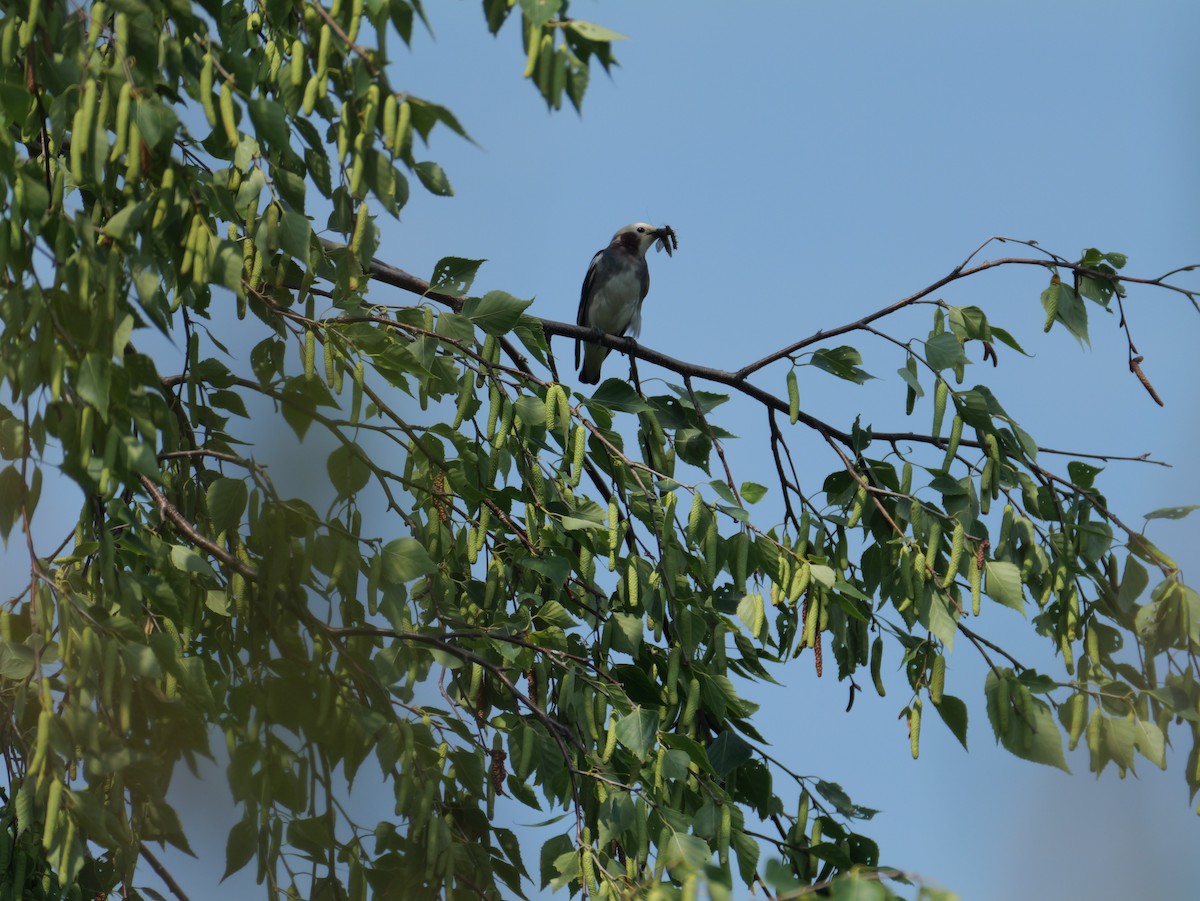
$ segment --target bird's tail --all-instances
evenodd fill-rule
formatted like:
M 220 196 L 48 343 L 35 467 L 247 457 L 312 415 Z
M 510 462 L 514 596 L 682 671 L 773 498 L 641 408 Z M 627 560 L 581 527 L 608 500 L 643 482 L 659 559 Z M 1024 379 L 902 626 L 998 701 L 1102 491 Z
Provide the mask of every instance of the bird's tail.
M 580 372 L 580 381 L 585 384 L 599 384 L 602 364 L 609 352 L 608 348 L 596 345 L 586 345 L 583 350 L 583 362 Z

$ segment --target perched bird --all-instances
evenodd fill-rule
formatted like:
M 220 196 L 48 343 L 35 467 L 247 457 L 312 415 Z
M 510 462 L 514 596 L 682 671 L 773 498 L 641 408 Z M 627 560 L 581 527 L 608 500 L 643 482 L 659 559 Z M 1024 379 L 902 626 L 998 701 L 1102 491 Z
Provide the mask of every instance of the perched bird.
M 645 223 L 634 223 L 618 230 L 607 247 L 596 253 L 590 264 L 583 285 L 576 324 L 612 335 L 629 335 L 636 338 L 641 330 L 641 307 L 649 288 L 649 272 L 645 254 L 655 242 L 670 255 L 677 240 L 670 226 L 658 228 Z M 585 384 L 598 384 L 603 362 L 609 352 L 609 348 L 594 344 L 584 346 L 580 379 Z M 576 340 L 575 363 L 579 367 L 581 342 Z

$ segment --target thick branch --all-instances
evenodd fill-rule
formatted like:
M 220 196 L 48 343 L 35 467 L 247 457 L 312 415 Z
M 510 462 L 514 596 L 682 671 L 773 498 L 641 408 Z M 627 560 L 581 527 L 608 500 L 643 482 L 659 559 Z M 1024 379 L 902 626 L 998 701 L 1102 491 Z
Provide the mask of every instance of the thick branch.
M 1167 284 L 1160 279 L 1137 279 L 1126 276 L 1118 277 L 1064 261 L 1060 258 L 1046 259 L 1007 257 L 967 267 L 962 265 L 924 289 L 854 322 L 819 332 L 735 371 L 723 370 L 679 359 L 624 337 L 598 333 L 590 328 L 548 319 L 538 319 L 545 334 L 580 340 L 611 348 L 685 376 L 725 385 L 781 413 L 789 412 L 788 402 L 751 383 L 748 376 L 768 365 L 819 341 L 860 329 L 875 321 L 923 299 L 946 284 L 987 270 L 1009 265 L 1059 266 L 1100 279 L 1138 283 L 1170 288 L 1191 297 L 1194 292 Z M 432 290 L 430 283 L 390 264 L 373 259 L 369 269 L 371 278 L 446 305 L 456 312 L 461 311 L 464 299 Z M 847 447 L 853 447 L 852 435 L 801 410 L 798 420 L 822 435 Z M 875 432 L 873 438 L 887 442 L 909 441 L 945 448 L 947 439 L 916 432 Z M 1039 452 L 1069 456 L 1166 464 L 1148 459 L 1147 455 L 1132 456 L 1083 454 L 1040 447 Z M 984 449 L 983 443 L 965 438 L 960 441 L 961 446 Z M 325 241 L 326 248 L 340 249 L 340 245 Z M 505 350 L 511 357 L 518 352 Z

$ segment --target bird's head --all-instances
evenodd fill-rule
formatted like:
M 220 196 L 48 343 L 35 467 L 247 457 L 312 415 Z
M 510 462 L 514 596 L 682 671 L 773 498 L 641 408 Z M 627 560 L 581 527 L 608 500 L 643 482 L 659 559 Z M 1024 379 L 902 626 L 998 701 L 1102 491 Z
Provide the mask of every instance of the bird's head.
M 613 237 L 611 244 L 615 246 L 621 246 L 630 251 L 645 255 L 655 242 L 665 238 L 668 233 L 668 228 L 658 228 L 646 223 L 633 223 L 618 230 Z M 661 246 L 665 246 L 670 254 L 671 248 L 669 241 L 663 240 Z

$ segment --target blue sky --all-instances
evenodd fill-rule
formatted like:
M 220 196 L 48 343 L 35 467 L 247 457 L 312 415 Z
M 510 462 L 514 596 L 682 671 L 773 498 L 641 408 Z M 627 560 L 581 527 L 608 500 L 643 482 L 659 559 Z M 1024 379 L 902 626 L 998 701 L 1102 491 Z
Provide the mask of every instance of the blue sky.
M 581 117 L 569 109 L 554 115 L 520 77 L 524 61 L 514 24 L 490 38 L 477 2 L 428 2 L 435 38 L 418 31 L 412 54 L 397 49 L 392 83 L 452 108 L 479 146 L 438 133 L 428 156 L 444 165 L 458 196 L 438 199 L 416 189 L 399 223 L 385 223 L 380 257 L 424 277 L 446 255 L 489 259 L 475 285 L 536 299 L 530 313 L 573 321 L 586 263 L 619 226 L 638 219 L 674 225 L 681 239 L 675 258 L 651 255 L 653 285 L 643 315 L 642 341 L 673 356 L 732 369 L 796 339 L 865 315 L 938 279 L 991 234 L 1033 239 L 1070 258 L 1087 245 L 1128 253 L 1130 274 L 1151 276 L 1200 259 L 1199 78 L 1200 9 L 1192 4 L 886 2 L 836 3 L 573 2 L 570 13 L 626 33 L 611 79 L 596 69 Z M 808 656 L 775 671 L 782 686 L 752 692 L 764 706 L 759 723 L 777 754 L 800 771 L 840 782 L 858 803 L 883 810 L 866 831 L 880 842 L 884 861 L 927 876 L 970 899 L 1184 897 L 1194 893 L 1192 861 L 1200 830 L 1181 775 L 1186 747 L 1172 751 L 1167 775 L 1140 760 L 1139 779 L 1091 778 L 1084 754 L 1068 755 L 1074 776 L 1017 760 L 996 748 L 982 711 L 984 665 L 965 642 L 950 659 L 947 688 L 972 707 L 968 755 L 934 717 L 927 717 L 920 761 L 912 761 L 900 710 L 906 702 L 897 677 L 887 698 L 864 692 L 847 715 L 845 684 L 815 677 Z M 1060 330 L 1042 334 L 1044 272 L 1027 268 L 987 274 L 939 294 L 955 304 L 975 303 L 1018 338 L 1034 359 L 1002 352 L 1000 369 L 968 373 L 967 384 L 986 381 L 1021 425 L 1048 446 L 1155 455 L 1175 468 L 1116 463 L 1103 475 L 1103 489 L 1128 522 L 1160 506 L 1199 503 L 1196 339 L 1200 316 L 1176 294 L 1134 289 L 1126 307 L 1146 368 L 1168 405 L 1158 409 L 1127 370 L 1125 344 L 1114 319 L 1093 311 L 1090 349 Z M 855 388 L 808 367 L 799 373 L 804 408 L 844 429 L 859 415 L 879 429 L 923 428 L 929 408 L 906 421 L 896 354 L 883 344 L 851 337 L 879 381 Z M 227 819 L 215 773 L 202 792 L 181 779 L 180 806 L 203 817 L 211 804 L 212 834 L 198 837 L 199 867 L 171 857 L 195 897 L 212 896 L 223 864 Z M 748 405 L 729 404 L 719 421 L 742 438 L 727 447 L 738 478 L 772 482 L 759 412 Z M 975 625 L 1040 667 L 1051 662 L 1019 615 L 992 605 Z M 1153 527 L 1150 534 L 1188 570 L 1200 537 L 1200 517 Z M 836 465 L 817 444 L 798 438 L 799 461 L 811 489 Z M 927 333 L 925 310 L 896 319 L 891 331 L 904 337 Z M 760 506 L 759 522 L 778 520 L 774 491 Z M 782 392 L 784 371 L 762 372 L 758 383 Z M 379 303 L 408 303 L 411 298 L 380 287 Z M 25 551 L 16 543 L 4 553 L 19 563 Z

